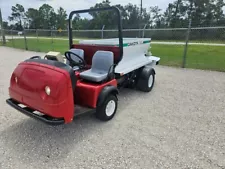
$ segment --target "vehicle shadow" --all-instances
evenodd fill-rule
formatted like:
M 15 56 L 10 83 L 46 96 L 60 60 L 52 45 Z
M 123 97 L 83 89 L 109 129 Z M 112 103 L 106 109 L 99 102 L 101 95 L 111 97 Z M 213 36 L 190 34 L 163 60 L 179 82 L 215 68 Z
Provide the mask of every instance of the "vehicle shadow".
M 6 154 L 12 154 L 24 160 L 28 163 L 34 163 L 38 160 L 42 162 L 46 162 L 51 161 L 57 163 L 67 157 L 73 149 L 82 149 L 80 143 L 85 142 L 91 141 L 91 138 L 95 137 L 96 133 L 101 134 L 101 131 L 105 130 L 105 127 L 113 127 L 113 123 L 117 120 L 112 119 L 111 121 L 107 122 L 103 122 L 95 118 L 94 114 L 87 114 L 75 118 L 73 122 L 67 125 L 51 126 L 40 122 L 30 118 L 29 117 L 7 128 L 0 133 L 0 143 L 8 153 Z M 124 89 L 120 92 L 119 101 L 118 114 L 113 118 L 117 118 L 120 114 L 119 115 L 120 110 L 123 110 L 132 103 L 141 92 L 128 89 Z
M 32 163 L 38 160 L 46 162 L 49 160 L 56 162 L 64 159 L 76 145 L 84 140 L 88 140 L 86 138 L 94 134 L 97 129 L 101 127 L 104 123 L 94 118 L 93 115 L 84 115 L 76 118 L 72 123 L 66 125 L 54 126 L 50 126 L 30 118 L 25 119 L 18 123 L 5 129 L 4 131 L 0 132 L 0 137 L 2 145 L 7 152 L 9 152 L 5 154 L 12 154 L 17 157 L 24 160 L 28 163 Z

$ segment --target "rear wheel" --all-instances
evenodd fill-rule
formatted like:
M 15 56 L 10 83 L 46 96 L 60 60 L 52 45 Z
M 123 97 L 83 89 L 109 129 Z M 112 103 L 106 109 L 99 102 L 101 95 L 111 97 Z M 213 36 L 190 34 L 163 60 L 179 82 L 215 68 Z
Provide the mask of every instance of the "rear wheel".
M 154 86 L 155 80 L 155 73 L 154 69 L 148 68 L 147 67 L 143 69 L 142 70 L 138 79 L 137 85 L 137 89 L 139 89 L 141 91 L 146 92 L 150 92 Z
M 96 116 L 99 119 L 103 121 L 107 121 L 112 119 L 114 116 L 117 110 L 117 107 L 118 101 L 116 96 L 112 94 L 110 94 L 105 100 L 102 104 L 97 107 Z

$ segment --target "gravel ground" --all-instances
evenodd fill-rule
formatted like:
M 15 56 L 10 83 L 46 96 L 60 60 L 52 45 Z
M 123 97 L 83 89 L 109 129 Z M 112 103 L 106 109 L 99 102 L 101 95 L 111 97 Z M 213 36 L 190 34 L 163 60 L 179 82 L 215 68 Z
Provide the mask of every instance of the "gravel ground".
M 27 168 L 31 169 L 64 168 L 127 168 L 131 169 L 136 168 L 143 168 L 147 169 L 152 168 L 201 168 L 208 169 L 212 168 L 225 169 L 225 73 L 213 72 L 197 70 L 191 70 L 172 68 L 157 66 L 156 71 L 157 73 L 155 86 L 153 91 L 147 94 L 136 91 L 126 90 L 121 91 L 118 112 L 114 119 L 108 122 L 100 122 L 91 115 L 80 117 L 72 123 L 68 125 L 54 127 L 45 125 L 26 116 L 18 112 L 6 105 L 5 100 L 8 96 L 7 88 L 9 84 L 10 75 L 17 63 L 24 59 L 37 54 L 37 53 L 0 47 L 0 99 L 1 103 L 0 126 L 0 168 L 5 169 L 22 169 Z

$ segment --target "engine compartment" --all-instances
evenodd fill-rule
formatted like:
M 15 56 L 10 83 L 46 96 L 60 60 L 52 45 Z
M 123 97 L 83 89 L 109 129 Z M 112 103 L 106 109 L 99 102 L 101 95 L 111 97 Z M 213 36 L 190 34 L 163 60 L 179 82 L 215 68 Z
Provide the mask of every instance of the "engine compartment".
M 52 116 L 56 118 L 60 118 L 64 117 L 65 122 L 70 122 L 74 112 L 74 101 L 73 90 L 75 86 L 76 82 L 76 77 L 73 73 L 73 80 L 70 79 L 72 75 L 69 68 L 60 63 L 57 63 L 53 61 L 37 59 L 30 59 L 32 60 L 27 60 L 19 64 L 13 72 L 11 78 L 10 82 L 9 91 L 10 98 L 20 103 L 47 115 Z M 53 66 L 45 63 L 53 63 L 53 62 L 57 64 Z M 46 92 L 46 88 L 50 89 L 50 93 Z

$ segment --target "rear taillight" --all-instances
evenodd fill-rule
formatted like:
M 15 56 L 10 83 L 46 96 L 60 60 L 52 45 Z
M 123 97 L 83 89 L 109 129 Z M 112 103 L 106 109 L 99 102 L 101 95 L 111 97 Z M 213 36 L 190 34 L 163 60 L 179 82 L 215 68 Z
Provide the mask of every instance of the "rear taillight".
M 18 82 L 18 77 L 13 73 L 11 77 L 11 81 L 9 82 L 11 82 L 11 86 L 16 85 Z
M 18 79 L 15 75 L 14 81 L 15 79 L 15 83 L 18 83 Z
M 49 94 L 50 96 L 51 90 L 49 86 L 46 86 L 45 88 L 45 92 L 48 96 Z

